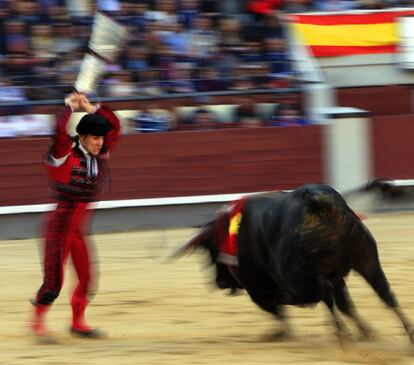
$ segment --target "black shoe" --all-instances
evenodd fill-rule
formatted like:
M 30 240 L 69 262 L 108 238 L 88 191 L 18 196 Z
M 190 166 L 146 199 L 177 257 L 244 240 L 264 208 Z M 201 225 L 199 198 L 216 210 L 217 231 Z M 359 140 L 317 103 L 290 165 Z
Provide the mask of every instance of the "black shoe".
M 72 327 L 71 329 L 70 327 L 70 333 L 74 336 L 83 338 L 100 339 L 104 338 L 105 336 L 105 334 L 101 331 L 97 329 L 83 330 L 76 329 Z

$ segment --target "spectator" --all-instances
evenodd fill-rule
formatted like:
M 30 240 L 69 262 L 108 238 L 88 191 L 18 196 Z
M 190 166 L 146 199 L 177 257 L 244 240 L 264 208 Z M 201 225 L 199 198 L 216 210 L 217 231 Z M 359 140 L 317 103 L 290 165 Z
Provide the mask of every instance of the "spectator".
M 153 96 L 162 95 L 166 93 L 163 84 L 160 80 L 161 79 L 160 74 L 160 70 L 156 68 L 148 68 L 150 69 L 138 71 L 138 76 L 137 93 L 144 95 L 149 95 Z
M 161 112 L 160 110 L 156 111 L 151 110 L 147 109 L 141 112 L 134 120 L 135 127 L 135 131 L 142 132 L 162 132 L 170 130 L 172 125 L 173 121 L 171 114 L 166 111 Z
M 283 8 L 284 11 L 288 13 L 295 13 L 306 12 L 312 10 L 312 0 L 291 0 L 287 2 L 286 2 Z M 275 36 L 280 37 L 280 34 Z
M 242 127 L 247 127 L 252 128 L 259 127 L 263 126 L 263 122 L 255 112 L 255 109 L 254 104 L 243 104 L 238 107 L 237 112 L 237 120 L 238 124 Z
M 164 24 L 174 24 L 179 21 L 177 13 L 176 2 L 175 0 L 155 0 L 155 10 L 150 10 L 145 13 L 145 18 L 151 21 L 155 21 L 160 22 Z
M 243 91 L 252 89 L 256 88 L 252 78 L 251 66 L 244 64 L 240 64 L 234 68 L 232 74 L 230 82 L 228 89 L 236 91 Z
M 10 54 L 13 53 L 23 53 L 29 51 L 29 42 L 28 38 L 26 34 L 26 25 L 24 22 L 17 20 L 10 20 L 5 23 L 5 33 L 4 37 L 5 47 L 5 52 Z
M 57 81 L 56 90 L 60 95 L 60 99 L 69 94 L 73 91 L 73 86 L 75 83 L 77 76 L 77 72 L 62 72 L 64 73 L 59 73 L 57 76 Z
M 309 121 L 303 116 L 300 107 L 295 103 L 290 102 L 286 102 L 279 105 L 271 119 L 268 124 L 272 126 L 297 126 L 308 125 Z
M 151 58 L 152 59 L 151 63 L 152 67 L 157 67 L 160 71 L 160 79 L 169 80 L 172 76 L 173 71 L 173 67 L 176 61 L 176 57 L 170 54 L 169 50 L 166 45 L 161 43 L 153 44 Z
M 46 58 L 50 59 L 56 55 L 53 52 L 54 45 L 54 41 L 52 35 L 52 29 L 50 25 L 42 24 L 37 24 L 31 26 L 30 48 L 34 53 L 37 56 L 41 58 Z
M 117 0 L 96 0 L 97 7 L 99 11 L 106 12 L 110 13 L 109 14 L 113 13 L 115 14 L 120 11 L 121 11 L 121 2 Z
M 28 83 L 33 71 L 33 65 L 39 61 L 34 58 L 34 55 L 28 52 L 19 52 L 7 54 L 3 61 L 4 68 L 6 75 L 11 76 L 23 76 L 22 81 Z
M 221 42 L 227 46 L 231 48 L 232 52 L 239 52 L 241 47 L 243 43 L 241 36 L 241 25 L 239 20 L 235 18 L 229 17 L 225 17 L 220 20 L 218 26 L 220 34 Z
M 378 9 L 382 9 L 387 7 L 387 1 L 385 0 L 360 0 L 360 3 L 359 8 L 362 9 L 373 10 Z
M 248 63 L 252 62 L 253 63 L 261 62 L 263 59 L 262 51 L 260 42 L 245 42 L 244 48 L 241 53 L 240 57 L 243 62 Z
M 15 20 L 20 21 L 24 23 L 29 26 L 35 24 L 41 23 L 41 12 L 38 3 L 35 1 L 31 1 L 23 0 L 21 1 L 11 1 L 10 4 L 12 11 L 14 21 Z
M 218 52 L 217 47 L 219 43 L 219 33 L 213 29 L 212 21 L 210 17 L 202 15 L 195 19 L 193 28 L 188 32 L 189 36 L 189 42 L 192 56 L 199 58 L 211 57 Z
M 183 25 L 184 29 L 188 30 L 194 28 L 194 24 L 199 16 L 200 14 L 200 0 L 181 0 L 181 4 L 180 8 L 178 12 L 178 16 L 179 22 Z
M 73 73 L 78 73 L 80 69 L 82 61 L 83 61 L 83 52 L 82 52 L 78 50 L 74 50 L 74 51 L 60 54 L 61 58 L 61 59 L 59 63 L 57 64 L 55 68 L 58 73 L 70 72 Z
M 397 1 L 397 5 L 396 3 L 395 6 L 406 7 L 414 7 L 414 0 L 402 0 L 398 2 Z
M 207 109 L 200 107 L 194 111 L 189 120 L 188 123 L 189 124 L 197 128 L 204 129 L 215 129 L 217 126 L 217 119 L 215 113 Z
M 75 34 L 76 28 L 71 24 L 67 22 L 61 22 L 53 24 L 53 39 L 54 43 L 52 47 L 54 53 L 59 54 L 72 52 L 82 47 L 81 39 L 80 41 Z
M 65 1 L 59 0 L 37 0 L 39 12 L 43 15 L 43 14 L 47 13 L 48 8 L 52 6 L 58 6 L 63 5 Z M 72 1 L 75 3 L 79 2 L 79 0 L 74 0 L 76 1 Z M 84 1 L 86 0 L 82 0 Z
M 27 100 L 26 97 L 24 89 L 20 87 L 14 86 L 10 78 L 3 76 L 4 77 L 0 77 L 0 102 L 13 101 L 22 101 Z
M 320 11 L 341 11 L 348 10 L 354 8 L 358 6 L 358 2 L 351 0 L 352 1 L 340 0 L 315 0 L 313 6 L 315 10 Z
M 171 78 L 166 84 L 167 91 L 170 93 L 193 93 L 197 91 L 195 83 L 193 79 L 193 64 L 189 63 L 176 62 L 175 64 L 174 62 Z
M 285 75 L 290 72 L 290 64 L 286 53 L 285 46 L 285 40 L 281 38 L 267 38 L 265 41 L 265 45 L 264 60 L 270 64 L 270 72 L 274 75 Z
M 226 84 L 230 84 L 229 76 L 238 65 L 239 61 L 237 57 L 226 44 L 219 44 L 217 49 L 217 53 L 213 54 L 211 59 L 208 61 L 210 65 L 216 69 L 220 78 L 226 82 Z
M 225 1 L 220 1 L 217 3 L 217 7 L 216 12 L 218 8 L 218 11 L 223 15 L 230 15 L 232 14 L 237 16 L 238 17 L 243 16 L 245 12 L 246 4 L 246 0 L 227 0 Z
M 225 81 L 220 78 L 218 72 L 214 67 L 206 67 L 200 68 L 198 78 L 196 82 L 196 88 L 198 92 L 206 92 L 221 91 L 226 89 L 226 85 Z
M 57 23 L 69 23 L 72 27 L 74 22 L 75 23 L 77 18 L 74 16 L 72 19 L 69 15 L 67 8 L 64 6 L 56 5 L 51 6 L 47 7 L 46 11 L 43 16 L 43 23 L 46 23 L 51 25 L 52 26 Z
M 264 19 L 263 34 L 263 38 L 262 40 L 266 38 L 284 38 L 285 36 L 283 27 L 280 22 L 279 17 L 275 14 L 271 14 L 273 15 L 266 16 Z M 308 0 L 295 0 L 298 1 L 310 1 Z M 289 0 L 288 4 L 293 4 Z
M 186 33 L 180 23 L 169 23 L 164 25 L 166 30 L 161 33 L 161 42 L 166 45 L 168 53 L 173 56 L 177 58 L 181 58 L 188 59 L 190 55 L 190 38 L 187 32 Z
M 110 78 L 106 79 L 106 87 L 104 90 L 105 95 L 111 97 L 117 97 L 128 96 L 136 94 L 137 90 L 136 86 L 133 82 L 133 80 L 131 72 L 125 71 L 120 71 L 118 72 L 114 72 Z
M 41 75 L 41 77 L 33 77 L 33 81 L 29 84 L 31 85 L 26 89 L 27 93 L 28 99 L 33 100 L 54 100 L 61 99 L 63 95 L 60 91 L 58 85 L 58 79 L 56 75 L 56 69 L 51 66 L 43 65 L 45 66 L 38 66 L 34 68 L 34 73 L 37 75 Z
M 16 127 L 12 120 L 10 120 L 10 118 L 6 116 L 0 116 L 0 139 L 3 138 L 10 138 L 17 137 Z M 1 91 L 0 89 L 0 93 L 1 95 Z
M 201 13 L 215 19 L 220 15 L 220 6 L 219 4 L 224 1 L 222 0 L 202 0 L 201 5 Z M 230 0 L 225 0 L 228 1 Z
M 90 27 L 92 26 L 94 20 L 94 16 L 98 9 L 97 5 L 94 0 L 90 2 L 86 3 L 74 9 L 69 7 L 70 17 L 75 25 L 80 25 Z M 64 14 L 61 14 L 61 17 L 57 20 L 61 22 L 66 20 L 63 17 Z M 83 10 L 79 11 L 81 7 Z
M 150 66 L 150 55 L 148 49 L 145 47 L 132 47 L 126 50 L 126 56 L 125 67 L 127 70 L 134 71 L 147 70 Z
M 9 20 L 10 15 L 10 11 L 8 7 L 6 7 L 6 4 L 2 4 L 0 1 L 0 55 L 4 55 L 7 51 L 6 42 L 6 29 L 5 29 L 8 18 Z
M 91 27 L 87 25 L 77 24 L 75 24 L 73 32 L 76 36 L 76 39 L 79 43 L 79 48 L 82 48 L 86 53 L 91 34 Z
M 126 8 L 126 12 L 128 15 L 124 22 L 131 30 L 132 35 L 138 32 L 143 33 L 146 29 L 147 20 L 145 17 L 146 12 L 149 10 L 147 3 L 142 1 L 133 1 L 129 2 L 123 3 Z
M 249 70 L 251 75 L 251 79 L 254 85 L 254 88 L 261 89 L 273 88 L 274 86 L 274 81 L 270 72 L 270 69 L 269 64 L 265 63 L 257 63 L 255 64 L 249 64 Z

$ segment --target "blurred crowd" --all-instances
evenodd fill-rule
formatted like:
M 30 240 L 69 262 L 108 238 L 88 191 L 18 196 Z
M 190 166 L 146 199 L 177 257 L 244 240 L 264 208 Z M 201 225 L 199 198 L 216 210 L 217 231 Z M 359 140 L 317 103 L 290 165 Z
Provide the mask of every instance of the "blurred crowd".
M 277 103 L 242 103 L 234 105 L 202 105 L 194 107 L 189 107 L 170 109 L 148 109 L 140 111 L 135 115 L 129 118 L 129 122 L 124 131 L 127 133 L 142 132 L 153 132 L 179 130 L 207 130 L 237 127 L 291 126 L 301 126 L 311 124 L 307 118 L 298 99 L 287 94 Z M 183 112 L 179 109 L 190 109 Z
M 0 101 L 60 99 L 71 90 L 88 44 L 94 13 L 98 10 L 106 13 L 128 27 L 131 36 L 128 44 L 117 64 L 108 65 L 98 91 L 99 96 L 158 95 L 170 93 L 201 92 L 262 88 L 289 87 L 293 79 L 286 50 L 284 33 L 278 17 L 281 12 L 295 12 L 329 10 L 342 10 L 354 8 L 375 9 L 390 6 L 412 6 L 414 1 L 400 0 L 288 0 L 224 0 L 96 0 L 0 0 Z
M 224 104 L 218 105 L 202 103 L 198 105 L 157 108 L 152 108 L 150 104 L 140 110 L 124 110 L 116 111 L 122 122 L 122 134 L 192 130 L 213 130 L 227 128 L 244 128 L 274 126 L 282 127 L 287 126 L 303 126 L 311 123 L 306 117 L 299 98 L 294 94 L 285 93 L 275 103 L 247 102 L 241 102 L 237 104 Z M 54 128 L 55 116 L 50 114 L 28 114 L 0 116 L 0 138 L 24 136 L 29 137 L 49 135 L 53 133 Z M 76 124 L 77 117 L 74 121 Z
M 106 13 L 129 29 L 130 38 L 118 62 L 114 64 L 108 64 L 97 91 L 98 96 L 119 97 L 135 95 L 158 96 L 168 94 L 260 89 L 289 88 L 295 84 L 295 75 L 290 66 L 284 31 L 279 15 L 289 12 L 326 11 L 340 11 L 352 9 L 380 9 L 388 7 L 405 7 L 414 6 L 414 0 L 149 0 L 0 0 L 0 104 L 12 101 L 63 99 L 65 95 L 71 92 L 84 55 L 87 50 L 94 15 L 97 10 Z

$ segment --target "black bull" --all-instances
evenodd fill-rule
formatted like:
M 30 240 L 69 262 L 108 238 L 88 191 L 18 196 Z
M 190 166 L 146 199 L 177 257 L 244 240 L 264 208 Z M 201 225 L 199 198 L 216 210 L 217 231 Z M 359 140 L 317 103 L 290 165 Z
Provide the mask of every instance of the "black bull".
M 366 336 L 371 333 L 369 326 L 364 323 L 358 315 L 350 298 L 344 278 L 353 270 L 360 274 L 370 285 L 386 305 L 393 310 L 400 319 L 412 342 L 414 342 L 414 334 L 412 326 L 401 310 L 380 265 L 376 242 L 366 227 L 348 206 L 340 194 L 328 185 L 303 185 L 292 192 L 284 193 L 270 193 L 248 196 L 244 204 L 238 234 L 238 268 L 229 266 L 217 261 L 219 244 L 227 234 L 229 225 L 229 211 L 224 209 L 220 210 L 212 220 L 178 252 L 175 256 L 197 247 L 202 247 L 208 250 L 217 270 L 216 283 L 221 288 L 245 288 L 251 298 L 260 308 L 277 316 L 285 327 L 277 335 L 286 335 L 288 328 L 283 312 L 284 305 L 310 305 L 323 301 L 329 309 L 340 337 L 346 334 L 345 327 L 338 314 L 337 309 L 352 319 L 362 334 Z

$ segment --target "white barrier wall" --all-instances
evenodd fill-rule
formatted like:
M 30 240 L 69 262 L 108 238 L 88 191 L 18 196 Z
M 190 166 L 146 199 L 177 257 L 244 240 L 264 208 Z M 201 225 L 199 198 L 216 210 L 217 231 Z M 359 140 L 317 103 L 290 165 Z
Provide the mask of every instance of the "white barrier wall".
M 366 111 L 354 108 L 337 107 L 324 109 L 324 112 L 330 123 L 326 125 L 325 140 L 325 149 L 326 167 L 325 171 L 327 171 L 326 182 L 330 185 L 342 192 L 354 189 L 366 183 L 372 176 L 372 154 L 370 124 L 370 113 Z

